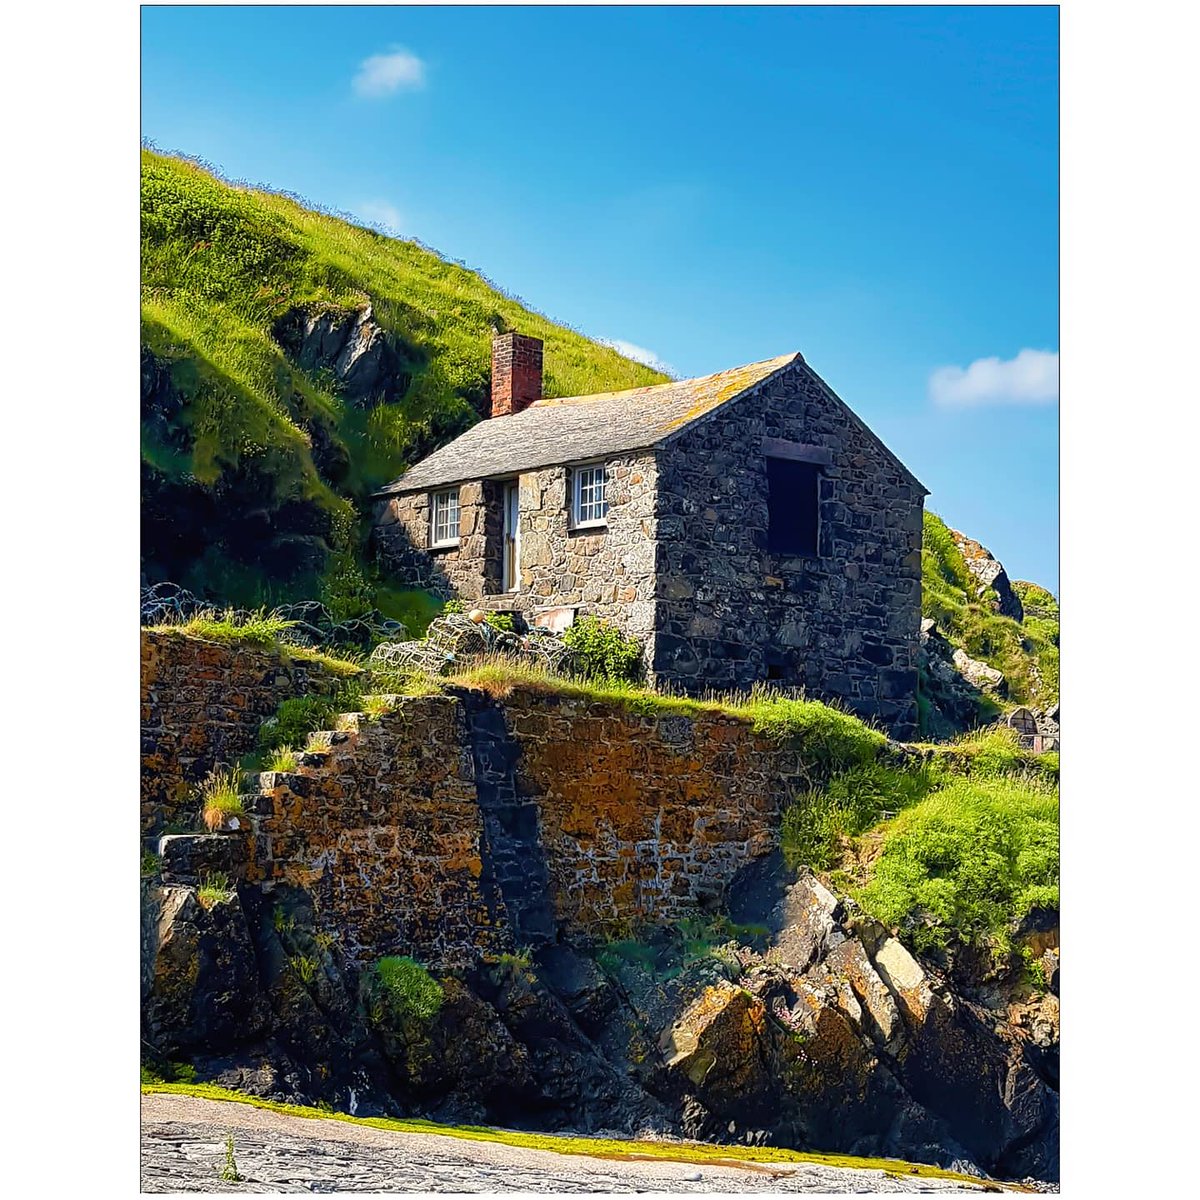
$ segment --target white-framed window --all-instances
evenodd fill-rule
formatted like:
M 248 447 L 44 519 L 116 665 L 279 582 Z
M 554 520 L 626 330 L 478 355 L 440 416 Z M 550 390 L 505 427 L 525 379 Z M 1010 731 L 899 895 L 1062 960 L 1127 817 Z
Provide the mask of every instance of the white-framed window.
M 603 463 L 572 468 L 572 479 L 571 525 L 575 528 L 606 525 L 608 506 L 606 495 L 606 470 Z
M 430 543 L 433 547 L 457 545 L 459 539 L 459 490 L 455 488 L 432 493 L 431 518 L 431 534 Z

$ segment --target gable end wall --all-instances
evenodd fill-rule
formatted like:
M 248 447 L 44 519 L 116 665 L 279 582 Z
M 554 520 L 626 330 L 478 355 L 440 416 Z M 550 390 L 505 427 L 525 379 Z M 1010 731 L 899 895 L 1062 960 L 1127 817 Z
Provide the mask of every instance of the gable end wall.
M 915 732 L 923 491 L 806 365 L 798 363 L 750 394 L 687 429 L 660 450 L 657 635 L 653 663 L 655 677 L 690 691 L 744 687 L 768 678 L 768 664 L 774 664 L 783 686 L 803 686 L 810 697 L 841 702 L 904 737 Z M 820 481 L 820 556 L 815 558 L 774 556 L 767 551 L 768 503 L 764 437 L 826 447 L 833 456 Z

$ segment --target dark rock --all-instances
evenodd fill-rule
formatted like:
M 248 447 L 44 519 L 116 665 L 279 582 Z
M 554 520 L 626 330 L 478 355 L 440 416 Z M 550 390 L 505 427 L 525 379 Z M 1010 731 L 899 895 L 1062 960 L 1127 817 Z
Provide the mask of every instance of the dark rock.
M 164 881 L 168 883 L 194 883 L 208 876 L 224 875 L 230 882 L 238 879 L 244 872 L 247 859 L 246 837 L 236 833 L 166 835 L 159 839 L 158 850 L 162 860 L 161 870 Z

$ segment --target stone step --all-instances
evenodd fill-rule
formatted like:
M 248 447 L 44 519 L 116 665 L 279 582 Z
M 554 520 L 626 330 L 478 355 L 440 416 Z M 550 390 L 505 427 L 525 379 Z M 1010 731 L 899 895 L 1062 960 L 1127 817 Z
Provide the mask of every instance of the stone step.
M 171 834 L 160 837 L 158 843 L 162 878 L 165 883 L 195 883 L 210 875 L 225 874 L 231 882 L 243 876 L 247 860 L 246 838 L 240 833 L 217 833 L 213 834 Z

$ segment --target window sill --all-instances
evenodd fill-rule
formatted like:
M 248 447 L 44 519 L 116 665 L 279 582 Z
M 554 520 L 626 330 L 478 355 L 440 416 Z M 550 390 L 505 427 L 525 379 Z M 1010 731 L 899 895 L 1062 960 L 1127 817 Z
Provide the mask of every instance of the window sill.
M 593 533 L 599 531 L 606 531 L 608 527 L 607 520 L 597 520 L 599 521 L 580 522 L 569 526 L 568 533 Z
M 460 539 L 454 539 L 445 541 L 430 543 L 429 550 L 440 550 L 457 549 L 460 545 Z

